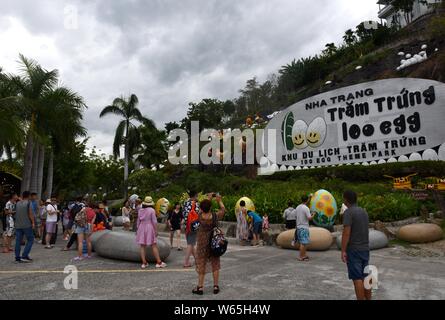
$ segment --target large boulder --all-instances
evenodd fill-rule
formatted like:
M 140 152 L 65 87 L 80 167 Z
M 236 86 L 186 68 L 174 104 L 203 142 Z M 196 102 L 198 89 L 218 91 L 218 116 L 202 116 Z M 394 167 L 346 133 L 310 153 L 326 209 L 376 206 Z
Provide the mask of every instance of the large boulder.
M 130 261 L 141 262 L 140 253 L 140 247 L 136 242 L 136 234 L 131 232 L 121 232 L 111 231 L 101 236 L 96 242 L 94 246 L 95 252 L 100 256 L 113 259 Z M 158 238 L 157 245 L 158 246 L 161 259 L 164 260 L 170 255 L 170 245 L 165 240 Z M 147 247 L 146 253 L 147 251 L 146 257 L 149 262 L 156 262 L 156 261 L 152 253 L 151 247 Z
M 404 241 L 412 243 L 424 243 L 438 241 L 443 238 L 443 232 L 441 228 L 435 224 L 422 223 L 418 224 L 414 224 L 408 225 L 401 227 L 397 233 L 397 238 Z
M 123 225 L 123 217 L 121 216 L 115 216 L 112 218 L 113 224 L 113 226 L 118 227 L 122 227 Z
M 327 250 L 332 246 L 333 240 L 331 233 L 327 230 L 323 228 L 317 227 L 310 227 L 310 243 L 307 247 L 307 251 L 323 251 Z M 299 245 L 297 242 L 294 247 L 291 245 L 295 233 L 295 229 L 291 229 L 283 232 L 279 234 L 276 240 L 277 245 L 284 249 L 288 249 L 299 250 Z
M 94 247 L 97 242 L 102 236 L 111 232 L 111 230 L 103 230 L 99 231 L 93 232 L 90 238 L 92 243 L 93 251 L 94 249 Z
M 369 246 L 370 250 L 375 250 L 387 247 L 389 242 L 388 237 L 383 232 L 371 229 L 369 231 Z M 338 249 L 341 250 L 342 234 L 339 234 L 336 238 L 336 244 Z

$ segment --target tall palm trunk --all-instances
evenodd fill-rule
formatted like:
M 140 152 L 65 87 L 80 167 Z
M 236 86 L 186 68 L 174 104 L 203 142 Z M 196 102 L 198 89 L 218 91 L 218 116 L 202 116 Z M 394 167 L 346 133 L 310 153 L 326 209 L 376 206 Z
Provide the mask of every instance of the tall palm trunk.
M 33 193 L 37 193 L 38 189 L 38 182 L 37 178 L 38 172 L 38 163 L 39 157 L 40 145 L 37 141 L 34 145 L 34 147 L 32 159 L 32 165 L 30 182 L 30 186 L 29 191 Z
M 38 165 L 37 184 L 37 194 L 39 201 L 41 198 L 42 194 L 43 176 L 44 164 L 45 148 L 41 143 L 39 146 L 39 156 Z
M 54 157 L 54 153 L 52 149 L 50 149 L 49 153 L 48 164 L 47 175 L 46 184 L 46 188 L 45 195 L 47 198 L 51 198 L 52 193 L 53 181 L 53 167 Z
M 129 143 L 128 139 L 129 127 L 129 121 L 127 121 L 126 131 L 126 135 L 124 149 L 124 194 L 124 198 L 127 198 L 128 192 L 128 177 L 129 157 Z
M 29 130 L 27 137 L 25 153 L 23 171 L 22 175 L 21 192 L 22 193 L 25 191 L 29 190 L 30 186 L 32 168 L 33 156 L 34 139 L 33 134 L 31 130 Z

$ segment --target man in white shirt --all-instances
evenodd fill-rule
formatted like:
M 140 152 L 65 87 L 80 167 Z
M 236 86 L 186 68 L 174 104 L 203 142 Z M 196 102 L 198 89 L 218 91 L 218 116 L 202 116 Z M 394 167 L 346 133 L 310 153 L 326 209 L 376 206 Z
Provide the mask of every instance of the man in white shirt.
M 18 197 L 15 193 L 11 195 L 10 200 L 6 203 L 4 211 L 5 217 L 5 223 L 3 235 L 3 253 L 8 253 L 14 251 L 11 247 L 12 238 L 15 232 L 14 220 L 14 216 L 16 212 L 16 202 L 18 201 Z
M 295 234 L 295 238 L 298 242 L 300 246 L 299 250 L 300 254 L 299 261 L 308 261 L 309 257 L 306 254 L 306 247 L 310 242 L 309 223 L 314 217 L 316 213 L 311 214 L 308 204 L 310 200 L 310 196 L 304 195 L 306 196 L 302 196 L 301 203 L 295 210 L 296 214 L 296 224 L 297 226 Z
M 53 247 L 50 242 L 52 237 L 56 232 L 57 221 L 58 221 L 57 209 L 56 205 L 52 204 L 52 203 L 51 199 L 47 199 L 46 204 L 47 219 L 46 220 L 46 237 L 45 241 L 46 245 L 45 248 L 48 249 L 52 249 Z
M 292 201 L 290 199 L 288 202 L 288 207 L 284 212 L 283 217 L 285 221 L 286 229 L 289 230 L 296 228 L 296 224 L 295 209 Z

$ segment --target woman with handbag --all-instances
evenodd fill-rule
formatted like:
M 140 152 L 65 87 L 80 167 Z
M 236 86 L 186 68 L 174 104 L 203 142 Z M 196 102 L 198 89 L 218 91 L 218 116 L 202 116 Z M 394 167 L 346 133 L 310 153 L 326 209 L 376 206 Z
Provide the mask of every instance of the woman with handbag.
M 209 199 L 203 200 L 200 204 L 200 212 L 199 219 L 200 225 L 197 234 L 197 247 L 195 256 L 196 262 L 196 270 L 198 274 L 198 286 L 191 292 L 194 294 L 203 295 L 203 289 L 205 274 L 211 271 L 213 275 L 214 288 L 213 293 L 218 294 L 220 290 L 218 280 L 219 282 L 220 257 L 211 254 L 210 241 L 213 230 L 217 225 L 218 220 L 222 220 L 225 213 L 225 208 L 220 195 L 214 195 L 209 195 Z M 220 208 L 217 214 L 213 214 L 211 211 L 212 203 L 211 198 L 215 198 Z
M 76 227 L 75 232 L 77 235 L 78 257 L 77 255 L 73 260 L 76 261 L 80 261 L 84 258 L 83 254 L 83 250 L 84 240 L 86 240 L 87 248 L 87 258 L 92 258 L 92 245 L 91 240 L 92 228 L 95 222 L 96 216 L 94 209 L 93 210 L 94 205 L 90 205 L 87 207 L 82 208 L 76 215 L 75 220 Z

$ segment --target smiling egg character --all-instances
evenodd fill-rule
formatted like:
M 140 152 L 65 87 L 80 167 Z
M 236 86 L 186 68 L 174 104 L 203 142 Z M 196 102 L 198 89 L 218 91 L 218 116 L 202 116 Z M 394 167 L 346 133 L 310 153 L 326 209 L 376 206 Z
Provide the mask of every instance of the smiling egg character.
M 308 127 L 306 123 L 302 120 L 297 120 L 294 124 L 292 130 L 292 141 L 294 145 L 297 149 L 303 149 L 307 147 L 308 145 L 306 141 L 306 134 Z
M 314 119 L 310 125 L 309 126 L 306 133 L 306 140 L 308 145 L 313 148 L 320 147 L 318 146 L 322 145 L 326 137 L 326 130 L 327 132 L 326 124 L 323 118 L 319 117 L 315 119 Z

